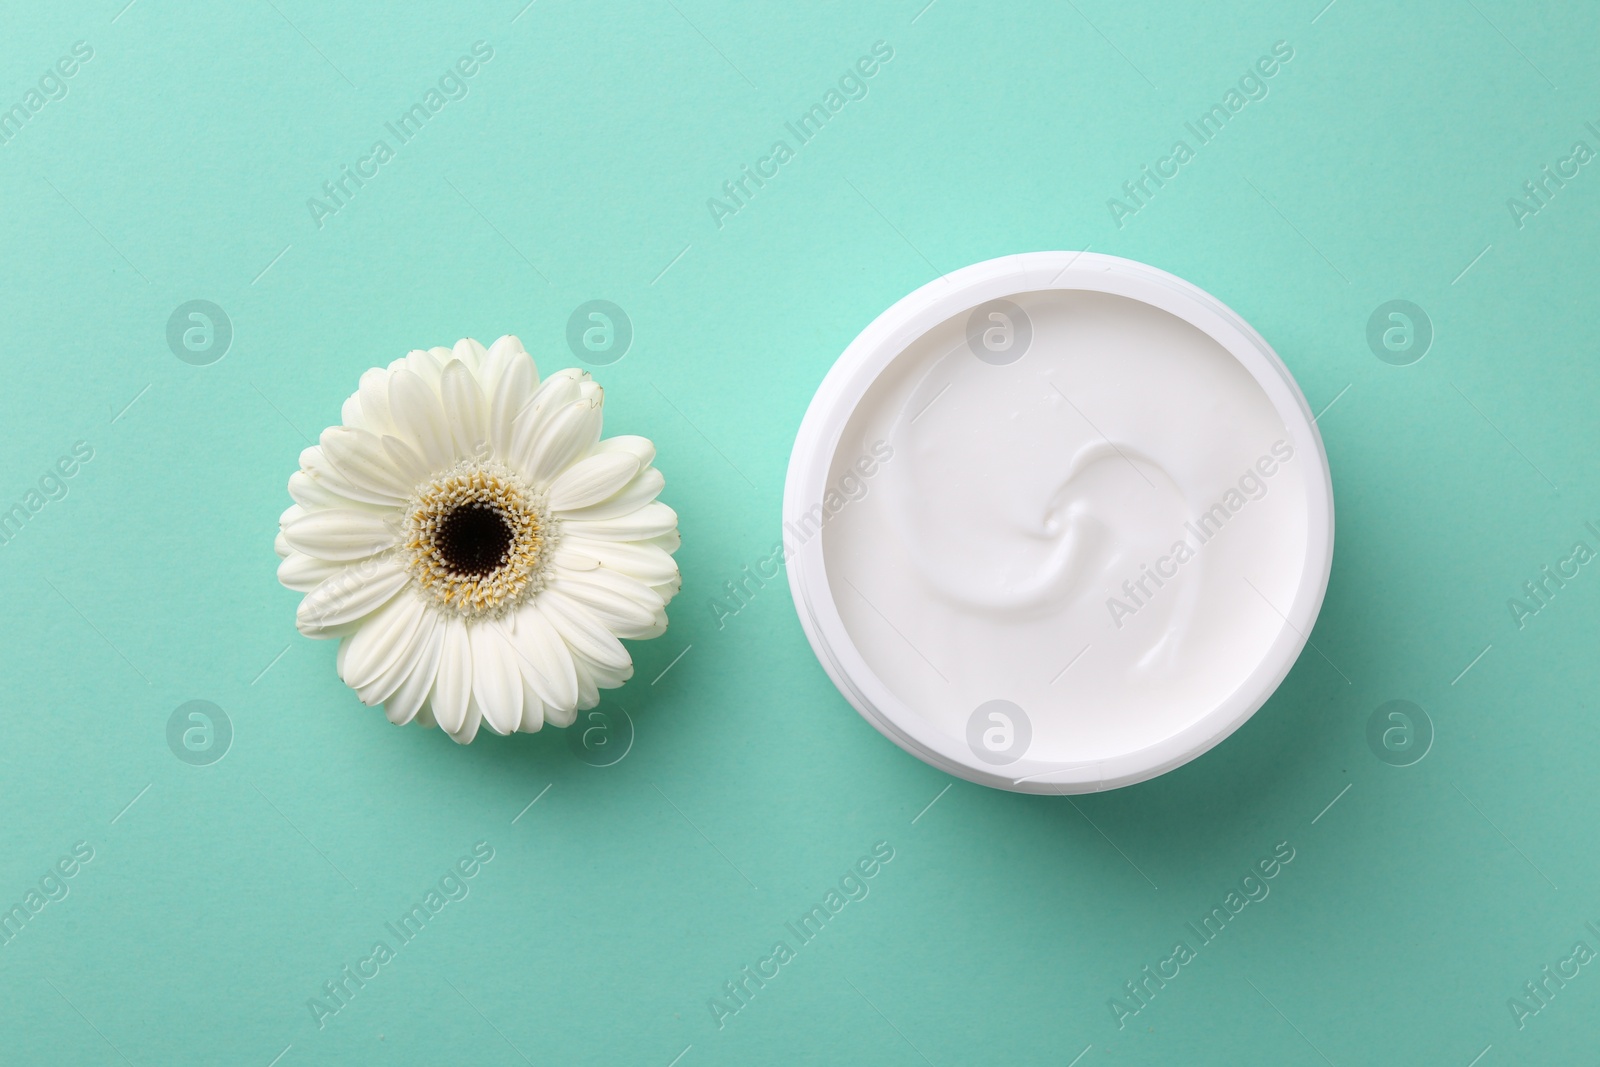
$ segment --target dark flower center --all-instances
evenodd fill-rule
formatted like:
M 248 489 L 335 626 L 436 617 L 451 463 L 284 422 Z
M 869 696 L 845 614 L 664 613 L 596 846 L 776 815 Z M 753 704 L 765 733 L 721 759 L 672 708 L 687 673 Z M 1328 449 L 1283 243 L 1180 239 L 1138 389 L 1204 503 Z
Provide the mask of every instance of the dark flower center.
M 503 563 L 513 540 L 513 531 L 505 517 L 496 509 L 479 501 L 457 507 L 442 518 L 435 533 L 434 542 L 438 556 L 459 576 L 479 576 L 493 571 Z

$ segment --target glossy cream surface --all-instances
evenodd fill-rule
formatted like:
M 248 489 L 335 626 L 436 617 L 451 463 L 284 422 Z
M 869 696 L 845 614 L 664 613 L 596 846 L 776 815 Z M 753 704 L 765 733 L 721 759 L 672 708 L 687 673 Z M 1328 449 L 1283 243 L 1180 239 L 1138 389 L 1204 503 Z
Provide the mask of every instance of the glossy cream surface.
M 833 459 L 823 546 L 829 587 L 849 635 L 871 670 L 905 706 L 954 736 L 966 738 L 976 708 L 1007 700 L 1026 716 L 1029 758 L 1066 761 L 1099 760 L 1138 751 L 1194 723 L 1242 684 L 1286 624 L 1282 615 L 1300 581 L 1307 549 L 1305 464 L 1268 397 L 1246 369 L 1217 342 L 1186 322 L 1136 300 L 1085 291 L 1042 291 L 1012 297 L 1026 327 L 1005 311 L 971 342 L 968 313 L 951 318 L 911 343 L 875 381 L 851 416 Z M 1026 349 L 990 352 L 985 338 L 1003 347 L 1026 332 Z

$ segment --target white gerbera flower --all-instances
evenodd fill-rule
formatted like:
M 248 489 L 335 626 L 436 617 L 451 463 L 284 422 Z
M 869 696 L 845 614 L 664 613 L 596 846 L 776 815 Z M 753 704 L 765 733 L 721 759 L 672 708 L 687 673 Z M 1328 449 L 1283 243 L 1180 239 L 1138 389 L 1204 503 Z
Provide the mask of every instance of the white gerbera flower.
M 496 734 L 539 730 L 545 720 L 562 727 L 632 675 L 632 658 L 617 638 L 654 638 L 667 627 L 665 606 L 681 585 L 672 553 L 679 545 L 675 511 L 655 499 L 664 485 L 650 440 L 633 435 L 601 439 L 603 391 L 583 370 L 563 370 L 539 383 L 534 363 L 517 338 L 506 336 L 487 349 L 472 339 L 410 355 L 363 374 L 337 425 L 301 454 L 276 542 L 281 584 L 304 593 L 296 625 L 309 638 L 339 638 L 338 672 L 366 705 L 384 704 L 390 722 L 439 725 L 459 743 L 471 742 L 483 722 Z

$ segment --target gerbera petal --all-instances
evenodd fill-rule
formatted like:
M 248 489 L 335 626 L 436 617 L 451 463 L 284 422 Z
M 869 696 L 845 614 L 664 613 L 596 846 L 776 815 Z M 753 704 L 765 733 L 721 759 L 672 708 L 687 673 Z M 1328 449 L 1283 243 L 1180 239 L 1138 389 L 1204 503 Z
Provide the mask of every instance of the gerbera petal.
M 677 513 L 663 502 L 655 501 L 630 514 L 602 520 L 563 519 L 563 530 L 574 536 L 591 540 L 614 541 L 644 541 L 672 533 L 676 529 Z
M 320 442 L 326 459 L 348 483 L 369 494 L 371 500 L 397 506 L 404 502 L 420 479 L 414 472 L 400 470 L 384 447 L 382 439 L 369 431 L 348 426 L 335 426 L 324 431 Z
M 517 463 L 533 485 L 548 486 L 584 451 L 584 438 L 595 415 L 595 407 L 585 397 L 560 407 L 537 425 L 528 441 L 518 443 Z
M 575 673 L 578 685 L 578 693 L 575 710 L 585 710 L 595 707 L 599 701 L 599 691 L 594 676 L 583 656 L 574 656 Z
M 549 588 L 573 599 L 617 637 L 632 638 L 651 628 L 655 615 L 663 606 L 662 600 L 641 583 L 602 568 L 587 572 L 558 571 Z
M 451 349 L 452 358 L 463 362 L 475 376 L 479 373 L 482 367 L 482 360 L 486 352 L 484 346 L 476 340 L 471 338 L 462 338 Z
M 569 556 L 588 558 L 650 586 L 667 583 L 678 579 L 678 567 L 672 556 L 659 547 L 642 542 L 588 540 L 568 531 L 560 542 L 552 561 L 558 566 L 565 566 Z
M 339 496 L 303 470 L 297 470 L 289 476 L 288 491 L 293 501 L 308 509 L 326 507 L 348 506 L 355 503 Z
M 610 497 L 590 506 L 568 512 L 571 518 L 601 520 L 621 517 L 637 510 L 654 501 L 664 487 L 664 477 L 658 469 L 652 467 L 641 471 L 619 491 Z M 592 455 L 589 459 L 598 458 Z
M 375 554 L 393 546 L 398 540 L 398 531 L 385 515 L 376 512 L 339 508 L 329 508 L 308 513 L 283 530 L 285 538 L 294 549 L 325 560 L 351 561 Z
M 488 407 L 483 391 L 469 366 L 459 358 L 453 358 L 444 369 L 441 380 L 441 393 L 443 408 L 453 441 L 455 459 L 467 458 L 479 454 L 488 444 Z
M 450 349 L 436 348 L 429 350 L 412 350 L 404 359 L 403 366 L 436 392 L 443 367 L 450 354 Z
M 391 417 L 396 427 L 396 435 L 414 447 L 431 469 L 441 469 L 450 466 L 453 461 L 452 440 L 438 393 L 420 377 L 409 369 L 403 369 L 391 375 L 390 384 Z
M 576 721 L 578 710 L 578 697 L 575 690 L 574 701 L 569 704 L 557 707 L 547 705 L 545 709 L 545 719 L 552 725 L 562 728 L 570 727 Z
M 484 622 L 468 627 L 473 660 L 473 700 L 482 711 L 485 720 L 494 732 L 504 735 L 516 731 L 521 721 L 523 683 L 512 652 L 502 636 L 498 625 Z
M 519 669 L 524 679 L 549 709 L 570 709 L 576 700 L 577 684 L 570 650 L 560 635 L 543 614 L 536 599 L 522 608 L 514 618 L 514 625 L 508 629 L 502 624 L 502 632 L 507 636 L 516 656 Z
M 599 690 L 619 688 L 634 676 L 634 665 L 630 662 L 625 668 L 614 668 L 600 665 L 578 654 L 574 654 L 575 665 L 587 672 L 589 679 Z
M 486 395 L 492 399 L 496 394 L 501 378 L 509 367 L 514 350 L 506 341 L 505 335 L 487 347 L 474 371 Z
M 620 668 L 631 662 L 628 653 L 613 634 L 587 609 L 557 589 L 547 588 L 538 597 L 535 604 L 561 636 L 574 650 L 601 665 Z
M 640 631 L 632 638 L 638 640 L 651 639 L 662 635 L 667 629 L 668 621 L 664 610 L 657 613 L 652 619 L 650 626 Z M 663 599 L 670 599 L 669 593 Z
M 461 725 L 453 731 L 447 730 L 448 735 L 458 744 L 469 744 L 473 741 L 484 718 L 482 709 L 478 703 L 474 695 L 469 700 Z
M 536 384 L 536 373 L 532 359 L 520 352 L 513 355 L 509 364 L 495 381 L 484 383 L 490 394 L 490 443 L 497 456 L 508 462 L 513 462 L 517 413 L 528 403 Z
M 523 691 L 523 709 L 518 731 L 528 733 L 539 732 L 545 721 L 545 706 L 537 694 L 524 678 L 520 678 Z
M 591 455 L 570 466 L 551 483 L 548 496 L 549 506 L 556 512 L 574 511 L 601 502 L 612 496 L 633 480 L 639 469 L 637 458 L 625 452 L 612 452 Z
M 389 372 L 382 368 L 372 368 L 362 374 L 356 394 L 361 414 L 359 422 L 344 421 L 351 425 L 357 425 L 381 437 L 395 432 L 389 413 Z
M 525 364 L 531 373 L 527 388 L 530 395 L 538 380 L 536 367 L 519 338 L 514 335 L 503 335 L 490 345 L 482 360 L 482 370 L 479 377 L 487 393 L 493 396 L 498 394 L 503 379 L 516 365 Z M 525 395 L 519 399 L 519 403 L 528 399 Z
M 581 383 L 589 378 L 585 372 L 570 368 L 555 373 L 537 385 L 532 394 L 513 414 L 512 443 L 510 460 L 525 471 L 534 439 L 553 413 L 580 397 Z
M 330 635 L 376 611 L 398 592 L 410 579 L 399 560 L 391 557 L 364 560 L 327 578 L 303 598 L 296 615 L 296 626 L 308 638 Z
M 664 606 L 660 598 L 649 589 L 650 584 L 624 572 L 603 565 L 597 569 L 571 575 L 577 581 L 594 586 L 614 595 L 623 597 L 653 614 Z
M 526 407 L 517 413 L 519 417 L 537 421 L 542 414 L 547 414 L 572 401 L 578 399 L 583 383 L 592 379 L 588 373 L 578 368 L 567 368 L 556 372 L 538 384 Z
M 465 722 L 472 691 L 473 666 L 471 645 L 465 623 L 458 615 L 445 619 L 443 648 L 431 701 L 433 712 L 441 727 L 447 732 L 459 732 Z
M 383 507 L 393 507 L 396 503 L 391 494 L 368 487 L 349 477 L 333 463 L 324 448 L 319 445 L 305 448 L 300 455 L 301 468 L 313 478 L 338 495 L 367 504 Z M 329 429 L 348 430 L 344 426 Z M 324 436 L 329 436 L 326 430 Z
M 398 650 L 393 659 L 369 684 L 357 691 L 359 696 L 368 706 L 388 702 L 409 679 L 416 663 L 432 661 L 426 683 L 416 697 L 418 701 L 424 700 L 431 689 L 437 666 L 437 658 L 442 648 L 442 622 L 438 612 L 423 610 L 417 626 Z M 402 601 L 410 599 L 402 596 L 395 599 Z
M 339 675 L 347 685 L 359 692 L 369 687 L 388 670 L 410 644 L 422 622 L 424 611 L 422 602 L 416 596 L 396 596 L 371 615 L 351 638 Z
M 534 440 L 532 461 L 527 476 L 536 485 L 549 485 L 565 470 L 586 456 L 600 438 L 600 426 L 605 415 L 605 392 L 592 382 L 585 382 L 580 396 L 550 419 L 550 426 Z
M 648 467 L 653 462 L 656 452 L 654 444 L 647 438 L 636 435 L 620 435 L 600 440 L 595 447 L 596 452 L 622 451 L 634 455 L 638 460 L 641 469 Z
M 417 486 L 426 480 L 431 472 L 422 456 L 407 442 L 396 436 L 386 434 L 381 439 L 381 444 L 386 457 L 409 487 L 408 494 L 415 492 Z
M 428 630 L 425 623 L 426 634 L 419 632 L 418 638 L 407 658 L 412 664 L 404 679 L 384 701 L 386 715 L 393 724 L 410 723 L 422 709 L 434 686 L 443 649 L 443 626 L 434 626 Z
M 291 550 L 281 561 L 277 570 L 277 577 L 281 584 L 292 590 L 309 593 L 328 577 L 344 568 L 344 564 L 317 558 Z
M 288 484 L 288 490 L 292 499 L 308 510 L 314 510 L 331 507 L 342 508 L 358 508 L 372 510 L 386 510 L 388 505 L 376 505 L 356 500 L 338 493 L 324 482 L 304 470 L 298 470 L 291 475 Z
M 361 408 L 359 393 L 353 393 L 344 400 L 341 406 L 341 422 L 344 426 L 365 429 L 365 418 Z
M 574 571 L 585 571 L 597 569 L 601 565 L 596 553 L 581 551 L 581 545 L 596 543 L 594 542 L 580 542 L 580 547 L 575 547 L 570 542 L 577 539 L 562 538 L 555 546 L 551 560 L 552 565 L 557 568 Z

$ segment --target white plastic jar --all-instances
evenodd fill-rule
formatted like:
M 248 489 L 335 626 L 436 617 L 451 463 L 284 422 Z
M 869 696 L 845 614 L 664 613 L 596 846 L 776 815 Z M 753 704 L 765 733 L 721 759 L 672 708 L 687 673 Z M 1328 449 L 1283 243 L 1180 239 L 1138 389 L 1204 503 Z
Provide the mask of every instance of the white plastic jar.
M 905 296 L 862 331 L 827 374 L 804 418 L 792 454 L 783 501 L 790 587 L 805 633 L 840 693 L 880 732 L 919 759 L 970 781 L 1016 791 L 1078 793 L 1130 785 L 1190 761 L 1229 735 L 1268 699 L 1302 650 L 1325 595 L 1334 543 L 1331 479 L 1319 434 L 1299 388 L 1267 342 L 1222 302 L 1177 277 L 1133 261 L 1091 253 L 1045 252 L 1003 257 L 958 270 Z

